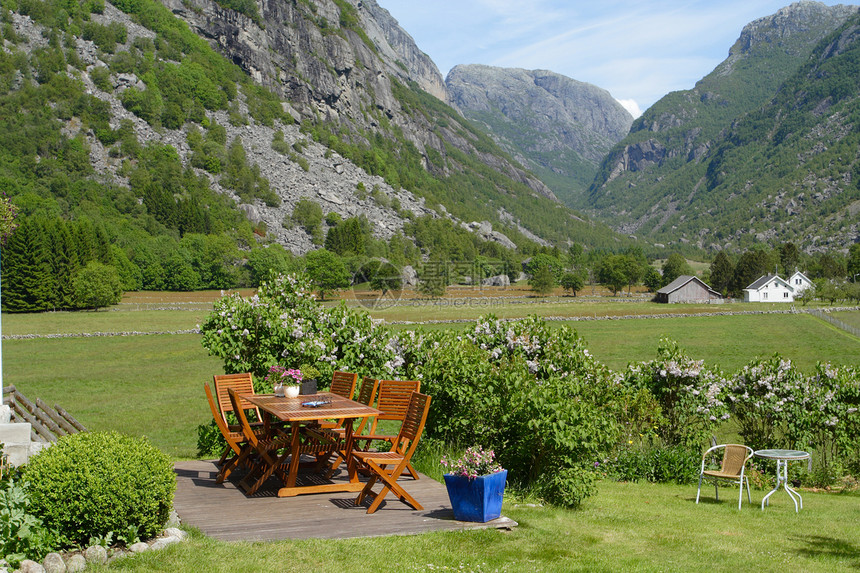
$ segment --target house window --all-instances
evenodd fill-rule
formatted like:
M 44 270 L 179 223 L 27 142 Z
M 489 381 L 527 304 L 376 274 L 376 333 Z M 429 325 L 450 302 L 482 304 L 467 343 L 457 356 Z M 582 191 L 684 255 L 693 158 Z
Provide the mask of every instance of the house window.
M 788 292 L 784 292 L 786 293 L 782 293 L 784 294 L 784 298 L 788 298 L 789 297 L 789 293 Z
M 763 298 L 764 300 L 768 299 L 768 293 L 766 292 L 763 293 Z

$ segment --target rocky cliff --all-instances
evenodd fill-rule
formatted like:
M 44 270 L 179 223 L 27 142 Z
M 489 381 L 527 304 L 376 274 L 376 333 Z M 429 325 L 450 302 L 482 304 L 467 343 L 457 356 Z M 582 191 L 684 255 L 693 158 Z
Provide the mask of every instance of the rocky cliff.
M 452 103 L 469 118 L 484 125 L 500 145 L 520 161 L 537 172 L 564 201 L 584 191 L 593 178 L 598 165 L 610 148 L 627 135 L 633 118 L 606 90 L 545 70 L 508 69 L 481 65 L 460 65 L 452 69 L 445 80 Z
M 396 94 L 396 83 L 415 86 L 443 101 L 446 97 L 445 86 L 437 67 L 387 11 L 371 0 L 271 0 L 261 4 L 262 27 L 253 18 L 228 10 L 209 0 L 165 0 L 165 4 L 202 36 L 207 37 L 218 50 L 252 75 L 256 81 L 275 90 L 289 101 L 298 119 L 320 118 L 337 126 L 354 140 L 365 139 L 375 134 L 391 138 L 390 123 L 425 156 L 436 153 L 447 159 L 449 145 L 469 155 L 478 155 L 474 139 L 463 136 L 464 130 L 459 124 L 437 126 L 434 118 L 424 110 L 406 109 Z M 510 161 L 491 154 L 481 156 L 493 169 L 546 197 L 555 199 L 553 193 L 537 178 Z M 447 167 L 439 167 L 447 162 L 426 162 L 427 168 L 442 176 L 462 168 L 453 158 Z

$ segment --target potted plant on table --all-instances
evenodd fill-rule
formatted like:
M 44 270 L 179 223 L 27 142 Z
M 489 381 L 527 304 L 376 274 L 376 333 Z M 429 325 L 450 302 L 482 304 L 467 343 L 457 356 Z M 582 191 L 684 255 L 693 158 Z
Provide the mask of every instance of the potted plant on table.
M 307 395 L 316 394 L 318 390 L 317 385 L 317 380 L 321 374 L 318 369 L 308 364 L 301 364 L 300 369 L 303 381 L 301 385 L 300 392 L 301 395 Z
M 302 372 L 298 369 L 287 369 L 285 366 L 275 365 L 270 368 L 265 380 L 272 385 L 274 394 L 278 396 L 295 397 L 299 395 L 299 391 L 302 380 Z
M 479 445 L 467 449 L 462 457 L 455 459 L 443 456 L 441 460 L 442 465 L 450 471 L 443 476 L 445 481 L 455 518 L 460 521 L 486 522 L 500 517 L 507 472 L 495 460 L 495 456 L 493 450 L 485 450 Z

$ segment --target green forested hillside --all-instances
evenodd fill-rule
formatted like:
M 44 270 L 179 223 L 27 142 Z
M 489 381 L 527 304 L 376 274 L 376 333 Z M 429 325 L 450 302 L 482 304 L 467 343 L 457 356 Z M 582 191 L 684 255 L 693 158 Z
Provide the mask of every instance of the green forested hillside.
M 617 228 L 662 243 L 738 250 L 757 242 L 794 241 L 806 249 L 843 248 L 852 242 L 857 229 L 856 188 L 852 172 L 857 161 L 852 133 L 857 92 L 854 83 L 858 72 L 846 46 L 854 42 L 852 31 L 857 17 L 845 23 L 857 7 L 827 7 L 810 3 L 786 8 L 774 17 L 749 25 L 726 61 L 689 91 L 669 94 L 635 122 L 630 135 L 610 153 L 590 191 L 589 207 Z M 835 51 L 828 48 L 835 40 L 842 47 Z M 793 133 L 793 142 L 783 135 Z
M 254 83 L 248 74 L 224 57 L 161 4 L 153 0 L 117 0 L 114 5 L 126 14 L 106 18 L 109 6 L 102 1 L 4 0 L 0 17 L 0 190 L 18 206 L 20 228 L 3 248 L 4 310 L 31 310 L 79 307 L 68 289 L 81 269 L 92 261 L 115 268 L 125 290 L 223 288 L 255 284 L 271 267 L 283 270 L 295 264 L 291 255 L 277 245 L 260 253 L 271 241 L 264 224 L 251 224 L 232 197 L 215 190 L 214 183 L 246 204 L 278 208 L 285 190 L 274 188 L 255 162 L 252 149 L 237 136 L 231 139 L 215 118 L 227 116 L 232 126 L 283 128 L 295 122 L 275 93 Z M 376 133 L 346 127 L 322 117 L 308 117 L 301 131 L 393 185 L 425 198 L 427 205 L 466 221 L 488 220 L 517 244 L 517 255 L 458 230 L 443 240 L 423 241 L 423 253 L 398 234 L 390 243 L 375 240 L 366 219 L 360 227 L 367 251 L 341 254 L 352 271 L 367 257 L 386 257 L 400 264 L 418 265 L 428 254 L 437 258 L 490 256 L 511 263 L 539 248 L 525 228 L 554 243 L 574 241 L 611 248 L 620 241 L 608 227 L 584 220 L 505 173 L 505 156 L 487 136 L 461 120 L 453 110 L 414 85 L 391 80 L 402 110 L 426 123 L 430 135 L 442 141 L 451 134 L 473 142 L 474 154 L 445 143 L 445 155 L 428 148 L 421 151 L 380 110 L 375 110 L 379 128 Z M 187 157 L 177 152 L 177 144 L 147 138 L 152 130 L 188 147 Z M 407 220 L 415 217 L 384 196 L 373 196 Z M 281 143 L 282 150 L 301 164 L 301 146 Z M 341 218 L 328 216 L 317 245 L 322 247 L 325 230 L 338 228 Z M 361 30 L 355 18 L 341 18 L 342 30 Z M 112 107 L 119 104 L 138 120 L 119 119 Z

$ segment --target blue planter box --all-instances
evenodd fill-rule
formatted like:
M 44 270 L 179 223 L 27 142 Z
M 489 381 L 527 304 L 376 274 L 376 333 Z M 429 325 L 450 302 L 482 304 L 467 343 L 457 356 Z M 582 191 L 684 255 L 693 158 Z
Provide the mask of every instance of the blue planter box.
M 472 479 L 463 476 L 443 474 L 456 521 L 486 522 L 500 517 L 504 490 L 506 482 L 507 469 L 497 473 Z

